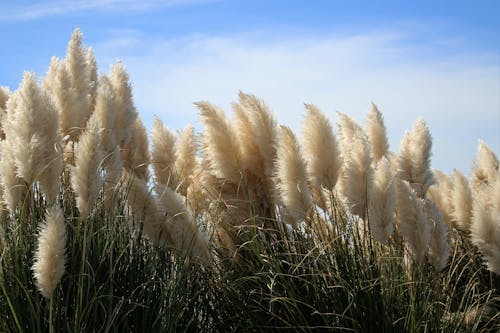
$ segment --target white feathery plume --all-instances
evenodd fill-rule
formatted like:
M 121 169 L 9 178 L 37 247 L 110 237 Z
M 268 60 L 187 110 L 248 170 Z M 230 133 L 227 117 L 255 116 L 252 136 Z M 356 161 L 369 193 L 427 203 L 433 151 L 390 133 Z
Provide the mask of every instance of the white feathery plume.
M 445 223 L 450 227 L 452 223 L 451 215 L 453 210 L 451 196 L 452 195 L 453 185 L 450 177 L 444 173 L 438 170 L 434 169 L 433 174 L 435 181 L 435 183 L 430 186 L 427 191 L 426 197 L 434 203 L 442 214 Z
M 432 138 L 428 128 L 424 120 L 420 117 L 414 125 L 411 132 L 406 132 L 401 142 L 400 147 L 399 174 L 399 178 L 408 181 L 415 190 L 420 198 L 424 198 L 427 191 L 428 187 L 434 183 L 434 179 L 430 167 L 430 161 L 432 145 Z
M 166 246 L 172 243 L 172 238 L 169 232 L 167 225 L 156 200 L 149 189 L 146 180 L 137 177 L 129 171 L 124 169 L 123 174 L 123 180 L 128 192 L 127 193 L 126 201 L 128 206 L 131 210 L 134 218 L 134 222 L 141 226 L 142 226 L 142 232 L 155 244 Z
M 450 248 L 448 242 L 448 228 L 438 207 L 432 202 L 427 200 L 425 203 L 425 207 L 427 218 L 431 225 L 431 235 L 429 247 L 429 260 L 437 271 L 441 271 L 447 264 L 450 253 Z
M 471 223 L 472 207 L 472 194 L 469 183 L 466 177 L 458 170 L 454 170 L 452 177 L 453 188 L 451 194 L 452 209 L 451 216 L 452 219 L 461 230 L 468 231 Z
M 117 144 L 121 147 L 124 147 L 131 139 L 131 132 L 138 115 L 133 100 L 132 89 L 129 76 L 121 62 L 117 62 L 114 66 L 111 67 L 111 72 L 109 76 L 110 82 L 114 92 L 113 97 L 114 102 L 113 109 L 115 115 L 113 131 L 116 139 Z
M 200 114 L 200 118 L 205 127 L 205 131 L 203 137 L 203 144 L 202 148 L 209 161 L 210 173 L 219 178 L 228 180 L 236 184 L 240 183 L 241 175 L 241 155 L 237 136 L 234 130 L 222 111 L 207 102 L 199 102 L 195 103 L 199 110 Z
M 87 60 L 87 52 L 86 48 L 83 44 L 83 36 L 79 29 L 75 28 L 67 47 L 67 52 L 63 63 L 69 76 L 69 86 L 63 86 L 62 89 L 71 90 L 76 96 L 73 104 L 69 105 L 67 109 L 61 109 L 61 119 L 67 119 L 68 128 L 63 128 L 63 133 L 70 136 L 70 141 L 77 141 L 80 134 L 84 128 L 87 121 L 90 116 L 91 108 L 91 92 L 92 86 L 90 69 Z
M 4 126 L 6 139 L 10 144 L 15 160 L 17 175 L 25 180 L 27 184 L 31 184 L 40 178 L 47 167 L 58 167 L 57 163 L 53 164 L 57 160 L 56 155 L 61 154 L 61 151 L 54 151 L 60 143 L 60 135 L 57 127 L 58 121 L 58 114 L 50 98 L 46 93 L 37 83 L 34 73 L 26 72 L 18 90 L 11 97 L 7 106 L 7 115 Z M 40 123 L 40 119 L 45 120 Z
M 97 93 L 98 79 L 98 74 L 97 63 L 95 58 L 93 49 L 88 47 L 86 54 L 86 61 L 89 73 L 90 83 L 91 84 L 90 89 L 90 115 L 94 110 L 96 97 Z
M 166 220 L 167 229 L 173 241 L 173 247 L 185 254 L 201 260 L 204 264 L 209 265 L 211 259 L 210 252 L 207 240 L 201 234 L 192 216 L 187 209 L 184 197 L 167 186 L 160 184 L 155 184 L 155 190 L 158 195 L 158 202 L 162 217 L 166 215 Z
M 183 196 L 187 196 L 187 190 L 192 183 L 193 175 L 196 165 L 196 142 L 193 125 L 187 125 L 179 135 L 174 147 L 175 147 L 175 170 L 179 180 L 178 190 Z
M 176 159 L 175 146 L 176 137 L 163 123 L 159 118 L 154 118 L 153 127 L 151 135 L 152 146 L 151 161 L 154 173 L 156 183 L 177 187 L 177 180 L 174 174 L 174 167 Z
M 246 135 L 243 135 L 242 139 L 247 140 L 243 147 L 243 151 L 249 146 L 253 146 L 252 149 L 259 154 L 255 157 L 253 162 L 247 163 L 253 165 L 254 173 L 268 180 L 272 179 L 274 170 L 274 162 L 276 155 L 277 125 L 273 115 L 266 104 L 255 96 L 250 94 L 246 94 L 240 91 L 238 95 L 239 97 L 239 104 L 234 104 L 233 106 L 237 105 L 246 119 L 243 125 L 249 127 L 245 130 Z M 251 159 L 251 150 L 247 156 Z
M 115 97 L 113 88 L 110 79 L 104 75 L 98 79 L 94 114 L 98 121 L 98 123 L 102 132 L 102 140 L 104 151 L 108 154 L 112 153 L 118 144 L 114 131 L 115 125 L 115 113 L 117 113 L 115 106 Z
M 307 163 L 307 170 L 309 178 L 313 187 L 319 188 L 323 187 L 328 190 L 332 191 L 337 182 L 341 167 L 340 151 L 331 125 L 327 117 L 315 106 L 311 104 L 306 104 L 307 114 L 304 120 L 302 128 L 303 142 L 303 151 L 305 159 Z
M 431 226 L 425 213 L 425 201 L 421 199 L 411 185 L 406 181 L 396 178 L 397 200 L 397 217 L 399 229 L 405 241 L 413 262 L 422 265 L 425 259 L 425 256 L 428 251 L 431 237 Z
M 274 166 L 274 161 L 276 156 L 277 128 L 276 120 L 266 104 L 253 95 L 239 92 L 239 96 L 240 104 L 243 106 L 247 113 L 249 122 L 252 128 L 255 144 L 258 148 L 264 164 L 264 175 L 269 179 L 273 178 Z
M 121 151 L 122 159 L 125 167 L 134 172 L 135 175 L 142 179 L 148 180 L 149 176 L 149 172 L 148 168 L 150 159 L 148 139 L 146 130 L 140 118 L 138 116 L 130 131 L 131 132 L 130 141 L 125 145 Z
M 499 161 L 496 155 L 490 147 L 484 142 L 480 141 L 476 158 L 474 162 L 471 179 L 472 189 L 475 193 L 479 191 L 486 186 L 494 184 L 496 180 L 500 176 L 499 165 Z
M 51 299 L 56 287 L 60 282 L 65 270 L 65 253 L 66 231 L 64 220 L 63 211 L 59 206 L 54 206 L 48 210 L 45 221 L 41 227 L 39 232 L 37 249 L 35 253 L 34 263 L 32 268 L 37 287 L 45 298 Z
M 76 202 L 78 209 L 83 217 L 87 217 L 94 206 L 98 198 L 99 192 L 103 185 L 103 180 L 101 172 L 101 165 L 103 161 L 104 155 L 101 144 L 101 138 L 96 118 L 92 116 L 87 125 L 86 129 L 81 135 L 75 153 L 75 165 L 73 168 L 71 176 L 71 184 L 76 196 Z
M 384 122 L 382 114 L 374 103 L 372 103 L 370 111 L 367 115 L 366 124 L 366 130 L 370 144 L 371 149 L 371 153 L 372 159 L 374 163 L 378 161 L 387 154 L 389 145 L 386 132 L 386 128 Z
M 285 126 L 281 126 L 278 138 L 277 155 L 275 169 L 276 167 L 276 189 L 285 209 L 286 214 L 292 218 L 286 221 L 295 226 L 299 223 L 304 220 L 307 213 L 312 203 L 311 193 L 307 185 L 307 181 L 306 164 L 302 157 L 299 145 L 296 138 L 291 129 Z
M 365 216 L 367 207 L 367 197 L 370 190 L 372 179 L 371 160 L 368 140 L 362 128 L 351 118 L 343 113 L 339 113 L 339 124 L 340 144 L 343 161 L 343 165 L 339 182 L 339 190 L 351 212 L 356 215 L 363 218 Z
M 13 149 L 10 142 L 5 140 L 0 140 L 0 182 L 2 189 L 2 199 L 5 203 L 9 211 L 13 212 L 19 205 L 27 190 L 26 186 L 22 178 L 18 177 L 16 173 L 16 167 Z
M 474 196 L 472 218 L 470 229 L 471 233 L 471 241 L 476 245 L 483 255 L 486 264 L 489 270 L 500 276 L 500 177 L 496 178 L 495 182 L 484 188 Z
M 389 160 L 383 156 L 375 165 L 373 176 L 373 184 L 370 189 L 369 197 L 368 215 L 371 234 L 373 238 L 382 243 L 385 243 L 394 230 L 393 221 L 396 199 L 395 194 L 395 189 L 393 177 Z

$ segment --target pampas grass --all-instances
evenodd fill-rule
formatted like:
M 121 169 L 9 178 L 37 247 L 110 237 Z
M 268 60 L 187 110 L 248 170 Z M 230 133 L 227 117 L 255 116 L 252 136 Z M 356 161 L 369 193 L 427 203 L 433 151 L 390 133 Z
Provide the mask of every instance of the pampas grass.
M 373 186 L 370 187 L 368 214 L 371 233 L 373 238 L 382 243 L 387 242 L 388 237 L 392 234 L 394 229 L 393 222 L 395 208 L 396 198 L 395 186 L 390 163 L 387 158 L 382 157 L 376 164 L 373 175 Z
M 52 299 L 56 287 L 60 282 L 65 270 L 65 254 L 66 230 L 63 213 L 60 207 L 54 206 L 47 211 L 45 222 L 41 225 L 38 237 L 38 245 L 34 256 L 33 271 L 37 286 L 42 295 L 47 298 Z
M 408 253 L 413 262 L 420 266 L 424 263 L 429 247 L 431 236 L 432 226 L 425 213 L 425 201 L 419 197 L 417 193 L 407 181 L 401 180 L 396 181 L 397 195 L 397 216 L 398 226 L 407 246 Z
M 451 194 L 452 211 L 451 214 L 452 219 L 459 228 L 465 231 L 469 230 L 471 222 L 472 206 L 473 199 L 472 198 L 472 194 L 469 183 L 466 177 L 459 171 L 455 170 L 453 173 L 452 178 L 453 188 Z
M 340 144 L 343 161 L 343 165 L 339 182 L 339 190 L 343 198 L 351 213 L 363 218 L 366 216 L 368 204 L 367 202 L 372 180 L 371 157 L 368 139 L 362 128 L 351 118 L 345 114 L 339 112 L 339 122 Z
M 457 171 L 451 176 L 430 169 L 431 137 L 425 122 L 420 119 L 402 141 L 399 155 L 389 151 L 382 116 L 374 104 L 368 116 L 365 130 L 346 114 L 339 114 L 339 130 L 334 134 L 327 117 L 311 104 L 306 105 L 302 143 L 287 126 L 278 127 L 269 107 L 254 95 L 240 92 L 230 120 L 221 110 L 207 102 L 197 103 L 204 128 L 198 136 L 190 125 L 175 137 L 158 118 L 152 131 L 152 159 L 145 128 L 135 109 L 130 78 L 120 62 L 98 78 L 93 51 L 83 45 L 81 33 L 76 29 L 64 60 L 54 58 L 41 87 L 33 73 L 28 73 L 15 93 L 0 91 L 7 110 L 1 122 L 6 137 L 0 137 L 0 331 L 158 331 L 165 332 L 188 331 L 215 332 L 223 331 L 326 330 L 418 332 L 438 327 L 440 331 L 498 331 L 500 224 L 500 180 L 496 153 L 481 142 L 470 180 Z M 63 171 L 62 152 L 67 162 Z
M 136 120 L 138 114 L 133 101 L 133 94 L 129 76 L 125 68 L 121 62 L 117 62 L 114 66 L 111 67 L 109 78 L 111 86 L 113 90 L 112 100 L 114 112 L 113 128 L 113 133 L 117 144 L 121 147 L 123 147 L 129 143 L 131 139 L 131 132 Z
M 380 159 L 388 153 L 389 144 L 388 142 L 385 125 L 383 120 L 383 116 L 374 103 L 372 103 L 370 111 L 367 115 L 366 124 L 366 132 L 370 143 L 372 160 L 375 162 L 379 161 Z
M 295 226 L 303 220 L 312 203 L 312 199 L 310 191 L 307 185 L 307 180 L 306 163 L 301 155 L 300 148 L 296 138 L 290 128 L 282 126 L 279 133 L 277 150 L 276 169 L 276 186 L 279 197 L 282 202 L 285 209 L 285 214 L 291 218 L 287 222 Z
M 121 151 L 121 155 L 124 167 L 131 171 L 138 177 L 145 180 L 149 180 L 149 168 L 148 170 L 150 159 L 148 139 L 146 130 L 141 120 L 137 117 L 133 125 L 130 130 L 130 141 L 125 145 Z
M 22 178 L 29 185 L 42 177 L 48 168 L 53 167 L 60 173 L 61 169 L 58 156 L 62 153 L 60 149 L 60 135 L 57 125 L 59 121 L 57 112 L 50 98 L 42 88 L 38 85 L 34 73 L 26 72 L 18 90 L 11 97 L 7 106 L 7 116 L 4 123 L 4 129 L 6 136 L 6 140 L 10 145 L 15 162 L 17 175 Z M 57 172 L 50 180 L 57 183 L 58 176 Z M 54 192 L 50 191 L 49 195 L 53 200 Z M 45 119 L 41 123 L 39 119 Z
M 420 198 L 424 198 L 427 191 L 428 187 L 434 183 L 434 179 L 430 167 L 431 160 L 432 138 L 426 123 L 421 117 L 415 123 L 411 132 L 406 132 L 401 142 L 400 146 L 399 171 L 398 176 L 405 181 L 409 182 Z
M 76 196 L 76 204 L 81 215 L 86 218 L 95 205 L 101 188 L 103 184 L 103 180 L 101 170 L 104 157 L 104 153 L 102 148 L 100 132 L 98 126 L 97 119 L 93 116 L 89 121 L 86 129 L 82 134 L 75 152 L 75 165 L 72 170 L 71 177 L 71 184 Z
M 303 141 L 303 151 L 304 157 L 307 163 L 307 172 L 312 186 L 317 189 L 323 188 L 332 191 L 336 185 L 342 164 L 338 144 L 331 125 L 327 117 L 315 106 L 311 104 L 306 104 L 307 114 L 304 120 L 302 129 Z
M 160 119 L 155 118 L 151 135 L 152 147 L 151 158 L 151 162 L 154 172 L 155 182 L 160 184 L 177 186 L 177 178 L 174 174 L 174 165 L 176 161 L 175 143 L 176 139 L 175 135 L 166 127 Z
M 201 122 L 205 125 L 205 132 L 202 138 L 203 142 L 203 151 L 209 162 L 210 172 L 215 176 L 222 179 L 227 179 L 237 185 L 241 179 L 241 154 L 236 133 L 230 123 L 226 118 L 223 112 L 207 102 L 199 102 L 195 104 L 199 108 Z
M 188 189 L 193 184 L 193 173 L 195 172 L 196 164 L 196 156 L 197 148 L 193 125 L 187 125 L 179 134 L 174 146 L 176 159 L 174 165 L 179 184 L 177 186 L 179 193 L 186 197 Z

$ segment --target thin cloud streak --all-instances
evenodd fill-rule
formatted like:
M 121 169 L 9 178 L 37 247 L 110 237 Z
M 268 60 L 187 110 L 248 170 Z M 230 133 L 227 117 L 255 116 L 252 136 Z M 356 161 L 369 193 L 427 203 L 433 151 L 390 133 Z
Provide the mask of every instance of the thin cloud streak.
M 90 1 L 63 1 L 49 2 L 32 5 L 1 5 L 0 10 L 0 22 L 7 22 L 26 21 L 48 17 L 95 11 L 131 12 L 136 11 L 147 11 L 152 9 L 211 2 L 216 0 L 147 0 L 143 1 L 127 0 L 94 0 Z

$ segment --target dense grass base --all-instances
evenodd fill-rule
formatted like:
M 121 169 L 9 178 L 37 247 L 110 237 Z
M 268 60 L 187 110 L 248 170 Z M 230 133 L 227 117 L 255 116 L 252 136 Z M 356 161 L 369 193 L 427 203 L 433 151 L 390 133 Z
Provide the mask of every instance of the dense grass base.
M 59 332 L 145 332 L 232 332 L 292 329 L 296 331 L 415 332 L 498 331 L 499 327 L 500 280 L 482 266 L 479 255 L 465 236 L 455 231 L 450 262 L 444 271 L 438 273 L 429 265 L 411 266 L 405 265 L 404 250 L 395 240 L 385 245 L 373 242 L 370 237 L 361 238 L 356 222 L 343 215 L 334 219 L 318 215 L 309 219 L 310 225 L 291 232 L 278 220 L 268 222 L 265 229 L 254 224 L 231 232 L 237 246 L 236 254 L 229 257 L 225 251 L 213 249 L 215 258 L 212 267 L 204 267 L 167 249 L 151 245 L 127 214 L 123 205 L 119 204 L 112 215 L 103 208 L 98 208 L 89 220 L 79 218 L 70 193 L 64 205 L 67 227 L 67 259 L 66 272 L 51 301 L 44 299 L 37 290 L 31 269 L 36 245 L 36 229 L 43 217 L 43 203 L 23 207 L 18 214 L 4 217 L 2 221 L 0 313 L 0 331 L 45 332 L 49 330 Z M 327 235 L 314 227 L 326 220 L 330 227 Z

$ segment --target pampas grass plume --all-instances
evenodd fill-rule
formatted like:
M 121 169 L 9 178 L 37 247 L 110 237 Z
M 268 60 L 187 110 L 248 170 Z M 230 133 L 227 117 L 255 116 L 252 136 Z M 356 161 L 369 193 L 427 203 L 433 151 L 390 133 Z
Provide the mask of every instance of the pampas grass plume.
M 452 208 L 451 217 L 458 227 L 464 231 L 469 230 L 471 222 L 472 206 L 472 194 L 469 183 L 466 177 L 459 171 L 455 170 L 453 173 L 452 178 L 453 188 L 451 192 L 451 196 Z
M 295 225 L 303 220 L 312 203 L 311 194 L 307 185 L 306 163 L 303 159 L 301 154 L 299 145 L 295 136 L 291 129 L 285 126 L 281 126 L 278 141 L 276 165 L 276 176 L 277 190 L 280 198 L 285 208 L 288 215 L 292 217 L 291 224 Z
M 60 282 L 65 270 L 65 252 L 66 232 L 63 213 L 60 207 L 54 206 L 47 211 L 46 219 L 40 229 L 38 237 L 38 245 L 35 254 L 34 263 L 32 267 L 37 286 L 44 297 L 51 299 L 56 287 Z
M 436 205 L 430 201 L 426 201 L 425 205 L 425 209 L 428 219 L 431 224 L 431 235 L 429 247 L 429 259 L 430 261 L 437 271 L 441 271 L 447 264 L 450 253 L 450 249 L 448 241 L 448 228 L 440 211 Z
M 120 147 L 124 147 L 131 139 L 131 132 L 138 115 L 133 100 L 132 89 L 129 76 L 125 68 L 121 62 L 117 62 L 114 66 L 111 67 L 111 72 L 109 76 L 110 82 L 113 89 L 113 111 L 114 113 L 113 132 L 115 136 L 116 142 Z
M 172 184 L 176 186 L 176 180 L 173 174 L 174 168 L 174 164 L 176 160 L 176 155 L 174 147 L 176 138 L 174 134 L 167 128 L 159 118 L 154 118 L 153 127 L 151 135 L 152 146 L 151 159 L 153 169 L 156 183 L 167 185 Z
M 430 161 L 432 145 L 432 138 L 426 123 L 421 117 L 415 123 L 411 132 L 406 132 L 401 142 L 400 147 L 399 174 L 400 178 L 410 183 L 420 198 L 424 198 L 427 191 L 428 187 L 434 183 L 434 179 L 430 167 Z
M 205 127 L 205 131 L 203 137 L 203 150 L 210 163 L 210 172 L 218 178 L 227 179 L 236 184 L 240 183 L 241 175 L 241 156 L 240 149 L 236 133 L 222 111 L 207 102 L 199 102 L 195 103 L 199 110 L 200 114 L 200 118 Z
M 370 111 L 367 115 L 366 124 L 366 130 L 370 144 L 371 150 L 371 155 L 374 163 L 378 161 L 387 154 L 389 146 L 386 132 L 386 128 L 384 122 L 382 114 L 374 103 L 372 103 Z
M 341 151 L 343 159 L 343 166 L 339 183 L 339 190 L 351 212 L 356 215 L 363 218 L 366 214 L 368 195 L 372 180 L 371 160 L 368 140 L 362 128 L 351 118 L 345 114 L 339 112 L 339 131 L 340 135 Z
M 92 117 L 89 121 L 86 130 L 82 133 L 75 152 L 75 165 L 73 168 L 71 176 L 71 184 L 76 196 L 76 201 L 77 207 L 83 217 L 87 217 L 94 206 L 98 198 L 99 192 L 103 185 L 102 175 L 100 171 L 104 156 L 101 144 L 101 138 L 96 118 Z
M 196 150 L 197 148 L 193 125 L 187 125 L 180 133 L 174 147 L 176 159 L 174 164 L 179 183 L 178 190 L 183 196 L 187 196 L 187 190 L 191 184 L 196 165 Z
M 209 265 L 211 257 L 209 247 L 206 239 L 201 234 L 192 216 L 187 209 L 184 197 L 170 188 L 161 184 L 157 184 L 154 189 L 158 194 L 158 204 L 163 213 L 162 215 L 167 217 L 167 228 L 174 243 L 172 244 L 178 251 L 202 261 L 204 264 Z
M 396 199 L 395 194 L 395 189 L 393 177 L 391 170 L 391 165 L 389 161 L 386 157 L 382 157 L 376 164 L 373 176 L 373 184 L 370 189 L 369 198 L 369 210 L 368 214 L 370 227 L 373 238 L 380 242 L 385 243 L 394 230 L 393 223 L 393 219 Z
M 500 177 L 499 165 L 499 161 L 496 155 L 490 147 L 484 142 L 480 140 L 476 158 L 474 162 L 471 179 L 472 189 L 474 192 L 478 192 L 486 186 L 490 186 L 495 183 L 497 178 Z
M 488 269 L 500 276 L 500 178 L 496 178 L 498 179 L 487 189 L 478 194 L 474 199 L 473 205 L 472 220 L 470 228 L 472 242 L 476 245 L 483 255 Z
M 397 216 L 399 229 L 404 238 L 411 257 L 414 263 L 423 264 L 425 256 L 428 251 L 431 237 L 431 226 L 425 213 L 425 201 L 419 197 L 417 193 L 407 181 L 397 179 L 396 183 L 397 193 Z
M 303 140 L 303 149 L 304 157 L 307 162 L 307 169 L 310 180 L 313 186 L 319 188 L 323 187 L 328 190 L 332 191 L 337 182 L 341 166 L 340 151 L 331 125 L 327 117 L 315 106 L 311 104 L 306 104 L 307 114 L 304 120 L 302 128 Z

